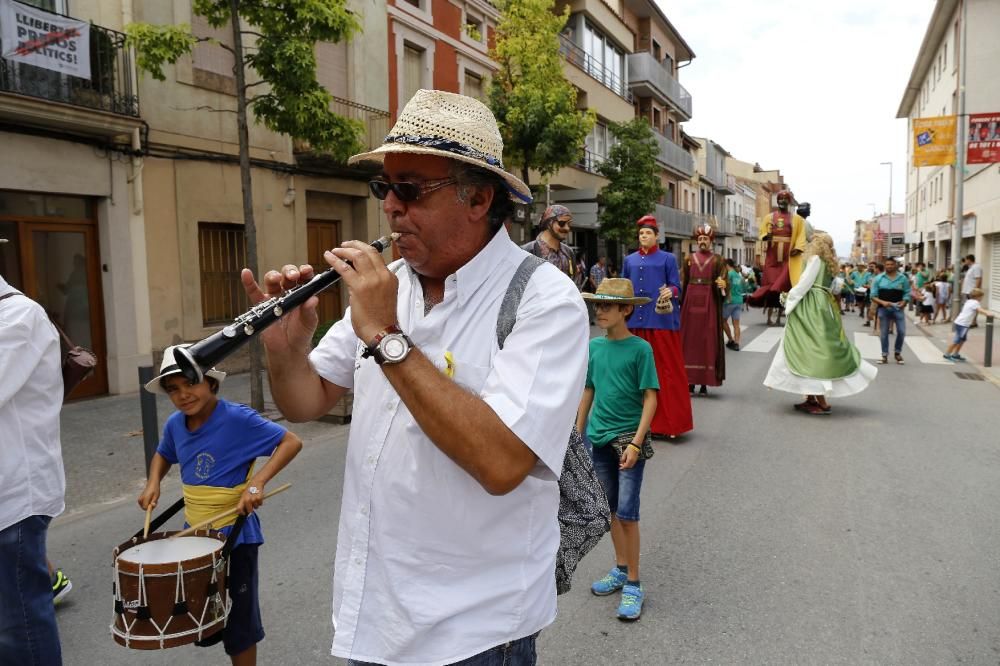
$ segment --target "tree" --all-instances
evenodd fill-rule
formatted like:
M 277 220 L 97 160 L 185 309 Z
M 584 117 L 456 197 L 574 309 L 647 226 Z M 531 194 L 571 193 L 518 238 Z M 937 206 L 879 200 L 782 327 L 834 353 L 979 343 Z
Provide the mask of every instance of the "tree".
M 342 160 L 363 149 L 364 124 L 359 121 L 344 118 L 330 111 L 331 96 L 316 80 L 315 44 L 320 41 L 337 42 L 349 38 L 361 28 L 357 19 L 346 7 L 346 0 L 288 0 L 278 3 L 266 0 L 194 0 L 192 10 L 215 28 L 231 27 L 233 46 L 194 36 L 189 25 L 157 25 L 135 23 L 126 27 L 129 43 L 137 49 L 137 65 L 157 80 L 166 80 L 163 67 L 190 53 L 198 42 L 212 41 L 233 54 L 234 64 L 236 110 L 204 109 L 209 112 L 233 112 L 237 126 L 247 260 L 247 266 L 259 278 L 257 245 L 252 195 L 247 110 L 252 109 L 255 119 L 270 130 L 307 140 L 315 150 L 328 150 L 334 157 Z M 262 363 L 259 341 L 255 337 L 250 344 L 251 403 L 253 409 L 263 410 Z M 260 93 L 248 98 L 250 91 L 259 86 Z M 254 42 L 252 46 L 244 47 L 245 37 Z
M 596 119 L 593 111 L 578 111 L 576 89 L 563 76 L 559 36 L 567 21 L 569 8 L 560 14 L 554 14 L 554 0 L 499 0 L 496 4 L 501 14 L 491 55 L 500 67 L 492 79 L 489 96 L 490 106 L 497 119 L 504 142 L 505 160 L 509 166 L 520 167 L 522 180 L 529 185 L 529 169 L 536 169 L 544 179 L 562 168 L 577 163 L 586 136 L 591 130 Z
M 611 123 L 610 128 L 616 141 L 610 150 L 607 159 L 599 165 L 598 171 L 610 181 L 597 196 L 601 207 L 599 218 L 603 235 L 624 242 L 632 240 L 635 235 L 635 223 L 639 218 L 653 210 L 656 202 L 665 191 L 657 175 L 659 169 L 655 163 L 659 148 L 650 126 L 644 118 L 635 118 L 625 123 Z

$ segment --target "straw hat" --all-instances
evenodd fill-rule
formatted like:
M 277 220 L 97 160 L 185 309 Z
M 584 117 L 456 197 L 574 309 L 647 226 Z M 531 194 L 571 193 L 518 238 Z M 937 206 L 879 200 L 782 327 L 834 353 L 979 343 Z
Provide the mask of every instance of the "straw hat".
M 583 293 L 582 297 L 587 301 L 637 305 L 649 303 L 651 299 L 647 297 L 635 297 L 631 280 L 624 278 L 605 278 L 598 286 L 596 293 Z
M 442 91 L 421 89 L 409 100 L 389 134 L 385 137 L 383 145 L 371 151 L 352 156 L 348 161 L 349 165 L 367 161 L 382 164 L 387 153 L 404 153 L 442 156 L 489 170 L 504 179 L 511 199 L 520 203 L 531 203 L 532 197 L 529 188 L 520 180 L 503 169 L 503 143 L 495 117 L 483 103 L 470 97 Z
M 160 384 L 160 380 L 165 377 L 176 374 L 181 372 L 174 358 L 174 350 L 178 348 L 185 348 L 191 346 L 188 344 L 171 346 L 165 349 L 163 358 L 161 362 L 160 373 L 155 377 L 144 385 L 145 389 L 150 392 L 166 395 L 166 391 L 164 391 Z M 206 377 L 213 377 L 220 385 L 226 376 L 226 373 L 212 368 L 204 373 Z

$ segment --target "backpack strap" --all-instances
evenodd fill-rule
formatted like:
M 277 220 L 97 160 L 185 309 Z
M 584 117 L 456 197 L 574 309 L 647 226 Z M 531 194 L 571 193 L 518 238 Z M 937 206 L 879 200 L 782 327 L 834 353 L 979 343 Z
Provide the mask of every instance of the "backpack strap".
M 13 296 L 20 295 L 19 292 L 13 291 L 1 296 L 0 297 L 0 301 L 1 301 Z
M 516 323 L 517 311 L 525 289 L 532 275 L 537 268 L 546 262 L 537 256 L 529 254 L 522 260 L 510 282 L 503 299 L 497 319 L 497 339 L 499 347 L 502 351 L 506 339 Z

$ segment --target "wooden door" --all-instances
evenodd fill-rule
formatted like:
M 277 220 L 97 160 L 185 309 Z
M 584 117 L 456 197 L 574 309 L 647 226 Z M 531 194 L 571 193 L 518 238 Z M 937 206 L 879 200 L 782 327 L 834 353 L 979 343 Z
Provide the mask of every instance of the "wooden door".
M 314 220 L 307 220 L 307 261 L 317 273 L 322 272 L 330 268 L 323 257 L 324 251 L 340 245 L 340 221 Z M 335 284 L 319 294 L 318 314 L 320 327 L 341 318 L 343 314 L 340 285 Z

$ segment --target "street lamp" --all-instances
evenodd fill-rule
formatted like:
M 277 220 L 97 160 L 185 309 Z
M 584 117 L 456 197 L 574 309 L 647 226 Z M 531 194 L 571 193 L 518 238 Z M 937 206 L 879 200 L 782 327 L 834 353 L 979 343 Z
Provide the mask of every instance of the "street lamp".
M 892 229 L 892 218 L 893 214 L 892 205 L 892 181 L 893 163 L 890 161 L 886 162 L 880 162 L 880 165 L 889 165 L 889 200 L 888 204 L 889 208 L 888 211 L 889 219 L 888 217 L 889 227 L 888 231 L 891 239 Z
M 876 216 L 876 204 L 874 203 L 869 203 L 865 205 L 868 205 L 872 207 L 872 219 L 874 220 Z

